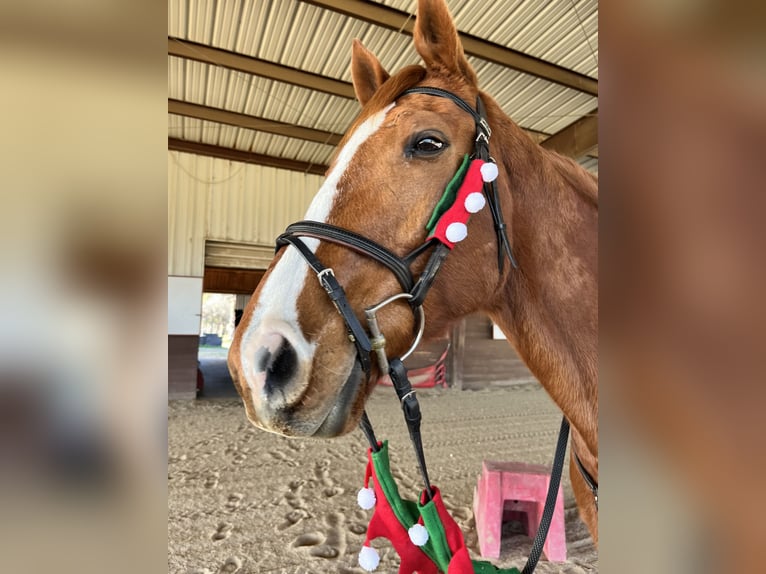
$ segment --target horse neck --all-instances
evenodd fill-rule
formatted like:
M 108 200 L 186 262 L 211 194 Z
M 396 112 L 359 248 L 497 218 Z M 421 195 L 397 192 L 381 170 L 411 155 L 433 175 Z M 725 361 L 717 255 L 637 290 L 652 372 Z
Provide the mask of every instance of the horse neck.
M 500 180 L 499 189 L 506 220 L 512 233 L 512 242 L 519 269 L 511 269 L 498 298 L 489 313 L 505 333 L 525 362 L 585 441 L 592 453 L 596 453 L 598 404 L 597 387 L 597 187 L 595 179 L 573 162 L 542 149 L 496 108 L 496 118 L 492 120 L 494 138 L 499 138 L 500 162 L 508 177 Z

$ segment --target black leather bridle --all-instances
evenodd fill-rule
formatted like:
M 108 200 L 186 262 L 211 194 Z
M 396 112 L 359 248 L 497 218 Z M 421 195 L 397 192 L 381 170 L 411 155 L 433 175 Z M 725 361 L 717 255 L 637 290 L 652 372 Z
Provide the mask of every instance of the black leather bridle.
M 296 248 L 312 270 L 342 317 L 350 340 L 356 347 L 357 358 L 368 381 L 371 373 L 371 351 L 376 353 L 381 373 L 388 373 L 401 404 L 424 484 L 426 499 L 431 500 L 433 493 L 428 476 L 420 432 L 421 415 L 418 401 L 402 361 L 417 347 L 423 332 L 425 321 L 422 304 L 451 248 L 435 238 L 428 240 L 403 257 L 399 257 L 387 248 L 359 234 L 330 224 L 312 221 L 301 221 L 292 224 L 277 238 L 276 249 L 291 245 Z M 360 323 L 332 269 L 325 267 L 303 240 L 304 236 L 342 246 L 374 260 L 386 267 L 397 279 L 402 292 L 366 309 L 365 315 L 372 338 Z M 409 350 L 400 357 L 388 360 L 385 350 L 385 339 L 378 326 L 376 312 L 393 301 L 405 299 L 420 320 L 415 340 Z M 551 522 L 563 464 L 570 424 L 564 416 L 561 425 L 547 497 L 539 529 L 523 574 L 528 574 L 533 571 L 539 558 Z M 494 163 L 489 153 L 490 128 L 481 98 L 477 96 L 476 109 L 451 92 L 436 87 L 414 87 L 401 93 L 399 97 L 412 94 L 422 94 L 449 99 L 473 118 L 475 123 L 474 158 Z M 502 276 L 505 256 L 516 267 L 500 205 L 496 181 L 484 182 L 483 191 L 493 219 L 498 248 L 498 268 Z M 360 425 L 373 451 L 378 451 L 380 447 L 366 412 L 364 411 Z M 431 254 L 420 276 L 416 280 L 411 268 L 415 260 L 432 248 Z M 578 466 L 584 471 L 578 458 Z
M 396 278 L 411 308 L 422 312 L 422 304 L 441 266 L 449 252 L 449 248 L 435 239 L 425 242 L 403 257 L 398 256 L 385 247 L 359 234 L 330 224 L 313 221 L 302 221 L 291 224 L 278 238 L 276 244 L 277 251 L 288 244 L 294 246 L 314 272 L 345 322 L 349 337 L 355 346 L 360 364 L 366 375 L 370 376 L 372 343 L 348 302 L 344 291 L 334 275 L 333 270 L 325 267 L 301 238 L 309 237 L 340 245 L 374 260 L 386 267 Z M 491 130 L 484 115 L 484 109 L 481 99 L 477 96 L 477 111 L 462 99 L 448 91 L 433 87 L 416 87 L 404 91 L 399 97 L 411 94 L 425 94 L 449 99 L 473 117 L 476 127 L 476 135 L 474 143 L 474 156 L 485 161 L 492 161 L 489 155 L 489 141 Z M 502 214 L 496 185 L 494 181 L 485 184 L 484 191 L 494 222 L 498 244 L 498 266 L 502 274 L 505 254 L 509 257 L 512 265 L 516 267 Z M 433 247 L 432 252 L 421 274 L 416 281 L 410 268 L 415 260 Z
M 388 373 L 401 402 L 429 500 L 432 493 L 425 463 L 420 435 L 420 409 L 415 393 L 411 387 L 403 361 L 418 344 L 424 328 L 423 302 L 450 248 L 435 238 L 425 242 L 403 257 L 399 257 L 387 248 L 357 233 L 325 223 L 313 221 L 301 221 L 292 224 L 277 238 L 276 249 L 291 245 L 297 250 L 315 274 L 343 319 L 351 342 L 355 345 L 357 358 L 368 381 L 371 373 L 370 353 L 376 351 L 381 373 Z M 366 316 L 372 339 L 359 321 L 332 269 L 325 267 L 303 240 L 306 236 L 345 247 L 376 261 L 388 269 L 398 281 L 402 292 L 366 310 Z M 376 312 L 387 304 L 404 298 L 420 320 L 418 332 L 409 351 L 400 357 L 388 360 L 385 351 L 385 338 L 378 328 Z M 489 142 L 491 132 L 481 98 L 477 97 L 476 110 L 461 98 L 448 91 L 433 87 L 414 87 L 401 93 L 399 97 L 414 94 L 422 94 L 449 99 L 474 119 L 475 133 L 473 157 L 488 162 L 495 162 L 489 156 Z M 498 267 L 502 275 L 505 255 L 516 267 L 501 210 L 496 182 L 485 182 L 483 191 L 493 219 L 498 242 Z M 366 413 L 363 414 L 361 426 L 375 452 L 379 449 L 378 444 Z M 411 268 L 415 260 L 433 247 L 425 267 L 416 280 Z

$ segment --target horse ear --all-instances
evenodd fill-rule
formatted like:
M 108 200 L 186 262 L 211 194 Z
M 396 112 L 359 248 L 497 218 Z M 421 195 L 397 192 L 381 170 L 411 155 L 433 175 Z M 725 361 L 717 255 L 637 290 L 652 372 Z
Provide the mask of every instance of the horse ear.
M 475 73 L 466 58 L 454 22 L 446 4 L 445 0 L 419 0 L 414 35 L 415 48 L 425 62 L 427 69 L 443 69 L 449 73 L 458 75 L 464 78 L 472 85 L 477 85 L 477 78 Z
M 389 77 L 389 75 L 382 66 L 378 60 L 370 51 L 366 49 L 358 39 L 354 39 L 352 49 L 352 64 L 351 69 L 354 88 L 358 100 L 363 107 L 379 88 Z

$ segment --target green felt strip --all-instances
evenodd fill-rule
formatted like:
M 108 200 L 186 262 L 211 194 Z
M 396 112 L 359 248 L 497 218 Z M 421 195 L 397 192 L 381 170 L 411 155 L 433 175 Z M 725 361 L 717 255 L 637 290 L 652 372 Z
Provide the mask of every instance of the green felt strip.
M 441 572 L 447 572 L 449 568 L 449 564 L 452 558 L 451 554 L 442 522 L 439 516 L 438 511 L 433 501 L 429 501 L 425 505 L 419 506 L 420 513 L 423 518 L 423 523 L 429 534 L 429 540 L 432 544 L 435 555 L 434 561 Z
M 372 460 L 375 474 L 385 497 L 392 509 L 399 523 L 407 530 L 417 522 L 419 517 L 418 506 L 415 502 L 401 499 L 397 486 L 391 474 L 388 450 L 388 441 L 384 441 L 380 449 L 376 452 L 372 452 Z M 436 564 L 436 556 L 431 539 L 420 549 Z
M 474 574 L 521 574 L 517 568 L 513 567 L 506 569 L 500 569 L 491 563 L 484 561 L 473 560 L 472 562 L 474 569 Z
M 399 494 L 398 489 L 390 470 L 390 462 L 388 450 L 388 441 L 384 441 L 379 451 L 372 453 L 372 460 L 375 474 L 383 492 L 397 519 L 404 528 L 408 529 L 418 521 L 419 516 L 423 516 L 423 523 L 429 534 L 429 541 L 420 548 L 437 566 L 441 572 L 447 572 L 452 558 L 444 528 L 435 505 L 432 500 L 422 506 L 414 502 L 402 499 Z M 474 574 L 521 574 L 519 570 L 515 568 L 501 569 L 486 561 L 472 560 Z
M 431 233 L 442 216 L 454 203 L 456 199 L 458 191 L 468 170 L 470 163 L 470 159 L 468 154 L 466 154 L 461 165 L 446 187 L 444 193 L 435 208 L 426 226 L 426 230 Z
M 375 469 L 375 473 L 385 496 L 399 522 L 407 528 L 415 523 L 418 518 L 417 507 L 412 507 L 405 502 L 399 495 L 398 488 L 391 474 L 389 457 L 388 452 L 388 441 L 384 441 L 382 447 L 376 452 L 372 452 L 372 458 Z

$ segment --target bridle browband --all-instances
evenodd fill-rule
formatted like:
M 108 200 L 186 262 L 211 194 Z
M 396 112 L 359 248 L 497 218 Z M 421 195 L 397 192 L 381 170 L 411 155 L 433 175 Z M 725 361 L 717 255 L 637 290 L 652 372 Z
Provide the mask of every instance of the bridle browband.
M 400 257 L 382 245 L 357 233 L 326 223 L 311 221 L 302 221 L 290 224 L 276 240 L 276 251 L 289 244 L 295 247 L 317 277 L 344 321 L 350 341 L 355 345 L 357 358 L 365 375 L 365 383 L 369 380 L 371 372 L 370 353 L 375 351 L 381 373 L 388 373 L 401 404 L 424 484 L 426 498 L 431 501 L 433 493 L 428 476 L 420 433 L 421 414 L 418 401 L 402 361 L 413 352 L 423 333 L 425 321 L 422 305 L 440 268 L 451 248 L 436 238 L 432 237 L 405 256 Z M 402 292 L 366 309 L 365 315 L 372 338 L 361 325 L 332 269 L 326 268 L 304 242 L 302 237 L 308 237 L 342 246 L 376 261 L 388 269 L 398 281 Z M 408 351 L 400 357 L 389 360 L 385 351 L 385 339 L 378 326 L 376 312 L 396 300 L 406 300 L 420 320 L 414 342 Z M 487 163 L 495 163 L 489 153 L 489 141 L 492 132 L 486 118 L 486 112 L 481 97 L 477 95 L 476 110 L 455 94 L 439 88 L 422 86 L 405 90 L 398 97 L 414 94 L 421 94 L 449 99 L 475 119 L 475 135 L 473 157 Z M 532 571 L 537 563 L 552 517 L 569 429 L 568 421 L 564 417 L 561 427 L 548 494 L 540 526 L 524 574 Z M 497 238 L 499 271 L 502 278 L 505 256 L 517 268 L 503 219 L 496 182 L 493 178 L 483 184 L 483 192 L 492 217 Z M 373 451 L 377 452 L 380 447 L 366 412 L 363 413 L 360 425 Z M 433 247 L 430 256 L 420 276 L 415 280 L 411 269 L 412 263 Z

